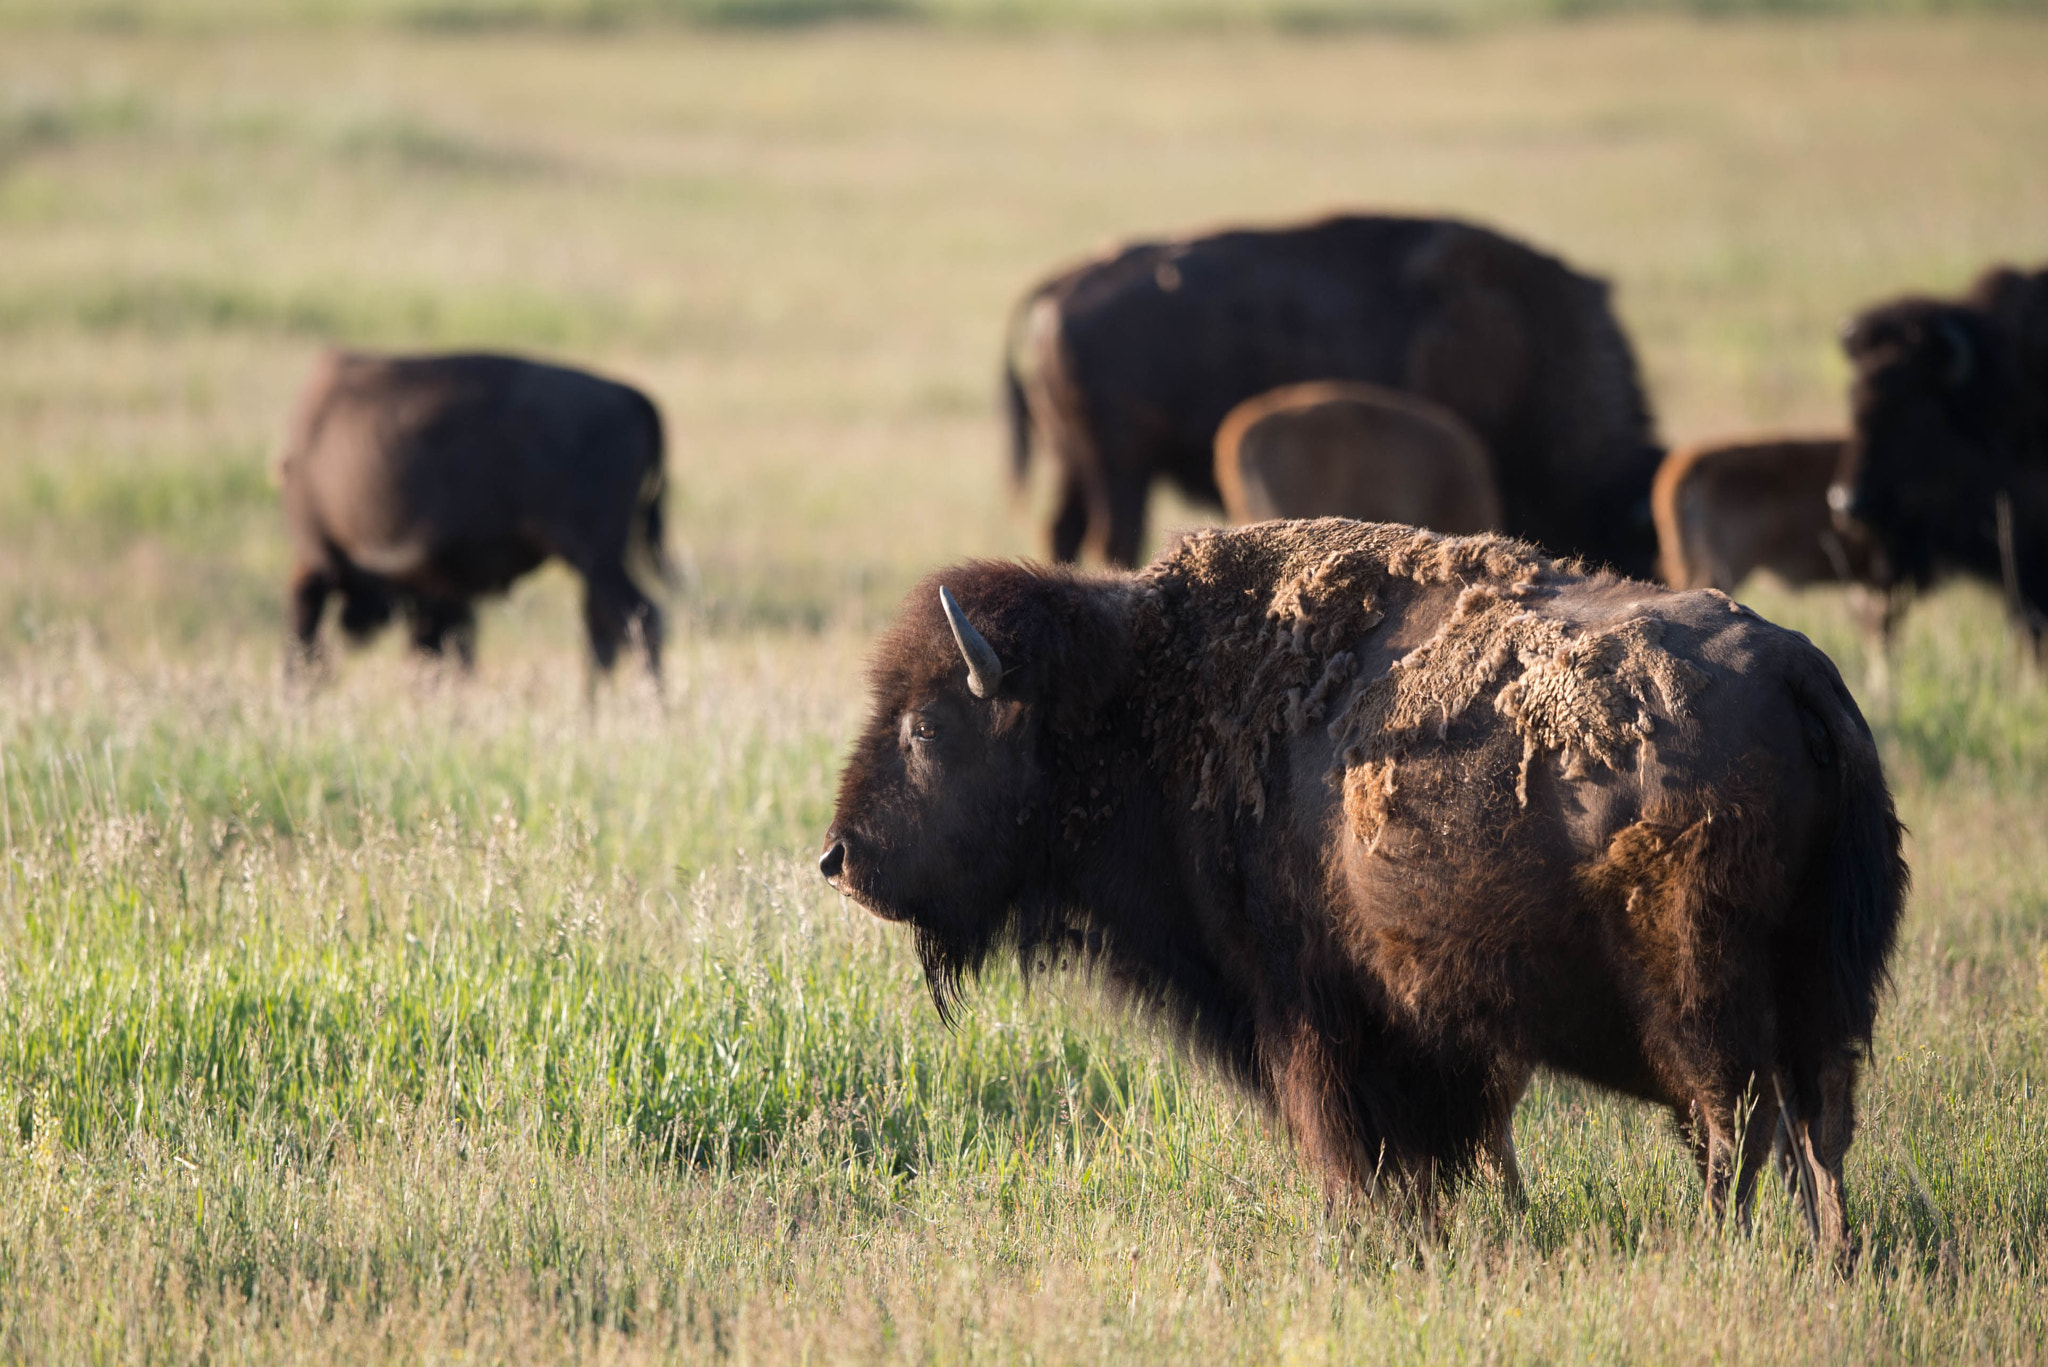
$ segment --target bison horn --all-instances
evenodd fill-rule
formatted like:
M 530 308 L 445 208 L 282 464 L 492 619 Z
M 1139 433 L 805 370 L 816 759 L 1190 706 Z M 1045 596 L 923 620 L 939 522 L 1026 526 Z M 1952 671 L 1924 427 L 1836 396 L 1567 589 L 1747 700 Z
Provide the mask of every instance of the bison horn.
M 1961 325 L 1951 318 L 1942 318 L 1937 325 L 1949 355 L 1949 364 L 1945 379 L 1949 387 L 1958 387 L 1968 379 L 1973 368 L 1974 358 L 1971 342 Z
M 999 690 L 1004 670 L 996 652 L 970 622 L 948 589 L 941 585 L 940 598 L 952 633 L 968 667 L 968 686 L 975 697 L 987 699 Z

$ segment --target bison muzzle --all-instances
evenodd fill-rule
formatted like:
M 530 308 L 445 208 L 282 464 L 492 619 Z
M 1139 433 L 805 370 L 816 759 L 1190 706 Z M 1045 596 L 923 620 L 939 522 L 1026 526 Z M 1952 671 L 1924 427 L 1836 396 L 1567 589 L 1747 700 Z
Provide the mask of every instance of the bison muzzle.
M 1801 636 L 1766 623 L 1717 592 L 1680 593 L 1551 561 L 1522 541 L 1329 519 L 1193 534 L 1136 575 L 976 561 L 945 571 L 914 592 L 872 664 L 873 715 L 848 757 L 820 871 L 876 915 L 909 924 L 940 1014 L 950 1020 L 963 979 L 1006 950 L 1029 965 L 1082 956 L 1130 996 L 1164 1010 L 1193 1045 L 1270 1102 L 1335 1197 L 1391 1190 L 1427 1208 L 1486 1156 L 1512 1173 L 1511 1114 L 1535 1067 L 1548 1067 L 1670 1108 L 1693 1147 L 1711 1211 L 1748 1213 L 1756 1177 L 1773 1147 L 1819 1241 L 1847 1250 L 1842 1164 L 1854 1130 L 1853 1096 L 1907 885 L 1898 826 L 1870 733 L 1830 662 Z

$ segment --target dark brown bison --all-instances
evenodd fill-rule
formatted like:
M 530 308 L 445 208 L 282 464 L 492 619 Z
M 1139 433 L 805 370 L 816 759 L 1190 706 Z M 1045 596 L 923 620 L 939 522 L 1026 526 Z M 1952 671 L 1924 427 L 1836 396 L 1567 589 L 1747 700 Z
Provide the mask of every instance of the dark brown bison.
M 1027 960 L 1093 955 L 1111 981 L 1169 1012 L 1198 1046 L 1271 1102 L 1336 1195 L 1393 1184 L 1424 1203 L 1508 1139 L 1512 1110 L 1535 1066 L 1551 1067 L 1670 1108 L 1693 1146 L 1715 1212 L 1732 1189 L 1743 1217 L 1773 1136 L 1819 1238 L 1846 1247 L 1842 1164 L 1854 1127 L 1853 1096 L 1906 886 L 1898 826 L 1870 733 L 1826 656 L 1715 592 L 1684 594 L 1557 564 L 1525 543 L 1331 519 L 1193 534 L 1134 576 L 983 562 L 956 566 L 918 588 L 876 650 L 872 718 L 848 757 L 820 871 L 875 915 L 909 923 L 942 1015 L 967 975 L 1005 948 Z
M 1893 598 L 1886 586 L 1891 577 L 1868 529 L 1832 515 L 1828 493 L 1841 464 L 1848 441 L 1840 437 L 1777 437 L 1692 445 L 1672 451 L 1659 467 L 1652 495 L 1663 581 L 1672 588 L 1735 590 L 1750 574 L 1763 569 L 1792 586 L 1829 582 L 1848 584 L 1853 612 L 1867 634 L 1882 641 L 1890 632 Z
M 2010 611 L 2031 630 L 2038 650 L 2048 639 L 2048 268 L 2031 274 L 1997 268 L 1983 276 L 1961 301 L 1909 297 L 1865 311 L 1846 330 L 1843 344 L 1856 371 L 1851 395 L 1856 431 L 1830 498 L 1840 515 L 1871 529 L 1901 583 L 1923 587 L 1944 572 L 1960 572 L 2002 586 Z
M 1500 234 L 1453 220 L 1344 216 L 1299 226 L 1130 245 L 1057 275 L 1028 292 L 1013 317 L 1005 378 L 1018 477 L 1024 473 L 1036 427 L 1061 465 L 1061 496 L 1050 539 L 1054 558 L 1071 562 L 1087 540 L 1113 564 L 1133 565 L 1140 553 L 1149 485 L 1164 476 L 1197 500 L 1214 503 L 1213 438 L 1234 405 L 1280 385 L 1344 378 L 1387 385 L 1436 401 L 1470 424 L 1492 454 L 1508 532 L 1645 577 L 1655 561 L 1647 497 L 1659 457 L 1631 349 L 1610 307 L 1607 286 Z
M 1283 387 L 1240 403 L 1225 418 L 1215 438 L 1215 477 L 1227 515 L 1236 523 L 1318 515 L 1408 523 L 1454 534 L 1499 529 L 1502 516 L 1490 458 L 1470 427 L 1444 407 L 1410 394 L 1360 382 L 1321 381 Z
M 340 594 L 342 627 L 352 639 L 367 639 L 403 607 L 417 648 L 438 654 L 452 643 L 465 665 L 473 659 L 474 598 L 503 591 L 517 578 L 557 555 L 583 576 L 585 623 L 596 664 L 608 670 L 627 635 L 641 637 L 650 669 L 658 674 L 662 616 L 627 571 L 628 548 L 637 533 L 658 572 L 668 574 L 662 555 L 663 429 L 657 409 L 645 395 L 628 386 L 571 369 L 505 356 L 480 354 L 396 357 L 334 352 L 323 357 L 302 395 L 278 470 L 295 561 L 290 593 L 293 630 L 302 651 L 312 653 L 328 597 Z

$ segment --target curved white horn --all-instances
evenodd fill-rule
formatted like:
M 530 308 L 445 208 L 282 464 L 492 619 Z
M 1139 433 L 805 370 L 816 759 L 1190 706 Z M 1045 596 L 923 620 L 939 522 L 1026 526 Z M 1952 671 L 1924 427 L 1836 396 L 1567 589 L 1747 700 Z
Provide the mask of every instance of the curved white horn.
M 1003 666 L 995 651 L 974 627 L 947 588 L 941 586 L 940 593 L 942 605 L 954 638 L 968 666 L 968 681 L 971 692 L 978 698 L 989 698 L 999 690 L 1003 674 Z

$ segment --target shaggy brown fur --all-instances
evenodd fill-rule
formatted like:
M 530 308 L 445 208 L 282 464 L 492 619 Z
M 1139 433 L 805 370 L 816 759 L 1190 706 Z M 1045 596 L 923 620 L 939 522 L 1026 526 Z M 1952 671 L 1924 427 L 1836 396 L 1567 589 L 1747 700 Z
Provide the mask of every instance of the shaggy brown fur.
M 1851 397 L 1856 429 L 1830 500 L 1842 515 L 1871 531 L 1901 585 L 1923 586 L 1945 573 L 1963 573 L 2001 587 L 2013 618 L 2031 633 L 2036 649 L 2048 657 L 2048 268 L 2027 272 L 1999 267 L 1986 273 L 1961 301 L 1906 298 L 1867 310 L 1846 331 L 1843 344 L 1856 371 Z
M 326 602 L 339 593 L 343 629 L 354 640 L 376 633 L 399 606 L 409 612 L 414 646 L 436 655 L 452 643 L 466 666 L 473 652 L 473 599 L 498 592 L 554 555 L 572 565 L 585 580 L 585 620 L 594 661 L 607 670 L 629 635 L 643 640 L 650 670 L 658 674 L 662 617 L 625 569 L 628 549 L 636 533 L 658 573 L 668 576 L 662 553 L 663 435 L 659 412 L 638 390 L 585 373 L 502 355 L 388 357 L 332 351 L 320 361 L 302 394 L 277 469 L 295 558 L 290 600 L 299 652 L 313 655 Z
M 1215 441 L 1215 476 L 1228 517 L 1238 523 L 1284 518 L 1327 516 L 1412 524 L 1450 533 L 1471 533 L 1498 529 L 1502 517 L 1489 456 L 1469 426 L 1443 406 L 1380 386 L 1356 382 L 1323 381 L 1282 387 L 1241 403 L 1225 418 Z
M 1512 1173 L 1511 1111 L 1534 1067 L 1552 1067 L 1668 1106 L 1694 1142 L 1713 1210 L 1733 1191 L 1742 1212 L 1779 1125 L 1817 1235 L 1837 1249 L 1847 1237 L 1840 1180 L 1859 1053 L 1867 1045 L 1906 884 L 1896 823 L 1870 735 L 1825 656 L 1725 599 L 1584 573 L 1505 537 L 1445 538 L 1405 527 L 1327 520 L 1193 534 L 1137 575 L 1089 578 L 1058 570 L 982 563 L 957 566 L 918 589 L 876 653 L 873 717 L 848 759 L 821 869 L 850 897 L 914 928 L 942 1013 L 966 975 L 1007 945 L 1026 956 L 1089 952 L 1125 990 L 1170 1012 L 1198 1045 L 1273 1103 L 1335 1194 L 1394 1185 L 1425 1202 L 1491 1152 Z M 977 699 L 936 598 L 943 580 L 1003 665 L 998 689 Z
M 1647 499 L 1658 455 L 1632 352 L 1611 310 L 1607 286 L 1534 249 L 1481 227 L 1451 220 L 1339 215 L 1300 225 L 1131 244 L 1051 278 L 1029 292 L 1012 315 L 1005 374 L 1015 470 L 1023 478 L 1036 428 L 1060 464 L 1063 494 L 1050 533 L 1053 557 L 1070 562 L 1087 544 L 1113 564 L 1135 565 L 1143 539 L 1146 497 L 1155 477 L 1168 478 L 1197 500 L 1217 501 L 1213 439 L 1233 406 L 1278 386 L 1318 380 L 1363 380 L 1431 400 L 1470 425 L 1490 456 L 1506 530 L 1553 548 L 1647 576 L 1655 553 Z

